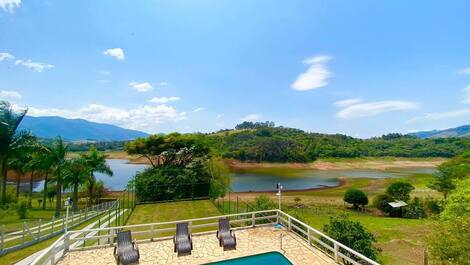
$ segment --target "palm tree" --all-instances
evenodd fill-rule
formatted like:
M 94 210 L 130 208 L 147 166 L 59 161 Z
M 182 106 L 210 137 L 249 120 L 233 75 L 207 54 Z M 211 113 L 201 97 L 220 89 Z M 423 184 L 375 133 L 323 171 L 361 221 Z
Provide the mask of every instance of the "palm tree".
M 102 173 L 112 177 L 113 173 L 106 161 L 106 156 L 102 153 L 98 152 L 98 150 L 93 146 L 87 154 L 81 154 L 81 158 L 86 161 L 86 163 L 89 169 L 88 180 L 88 188 L 87 186 L 89 200 L 87 205 L 91 206 L 93 202 L 93 195 L 94 187 L 96 182 L 96 178 L 94 175 L 95 172 Z
M 33 153 L 30 161 L 29 161 L 27 166 L 30 172 L 29 198 L 29 202 L 30 208 L 32 203 L 33 183 L 35 173 L 39 174 L 45 178 L 44 181 L 43 204 L 42 206 L 44 210 L 46 206 L 46 194 L 47 190 L 48 178 L 49 173 L 52 166 L 52 160 L 50 150 L 42 144 L 38 144 L 37 150 Z
M 68 147 L 60 137 L 57 137 L 50 149 L 52 161 L 54 169 L 54 181 L 56 185 L 56 199 L 57 197 L 56 206 L 56 210 L 55 215 L 58 216 L 60 215 L 61 205 L 61 200 L 63 180 L 63 168 L 66 162 L 66 156 L 68 151 Z
M 0 163 L 1 169 L 0 173 L 2 178 L 2 182 L 1 201 L 5 202 L 7 179 L 8 165 L 8 161 L 11 155 L 14 151 L 18 151 L 27 141 L 30 135 L 26 134 L 17 134 L 16 132 L 20 123 L 26 114 L 28 110 L 15 111 L 10 104 L 6 101 L 0 101 Z
M 12 158 L 11 156 L 8 162 L 8 168 L 14 171 L 15 171 L 16 179 L 16 196 L 17 200 L 19 198 L 20 188 L 21 179 L 24 177 L 28 169 L 27 164 L 31 157 L 31 154 L 26 152 L 22 152 L 22 153 L 15 154 Z
M 89 171 L 90 171 L 87 165 L 85 160 L 81 158 L 75 158 L 77 159 L 68 160 L 64 167 L 63 176 L 63 181 L 65 186 L 73 188 L 73 195 L 72 199 L 73 205 L 73 211 L 78 211 L 78 187 L 87 182 Z

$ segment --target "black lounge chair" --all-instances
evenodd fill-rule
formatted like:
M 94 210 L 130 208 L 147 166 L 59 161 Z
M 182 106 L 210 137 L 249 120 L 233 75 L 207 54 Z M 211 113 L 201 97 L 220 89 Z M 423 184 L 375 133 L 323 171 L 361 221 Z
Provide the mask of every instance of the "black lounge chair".
M 139 262 L 140 256 L 138 247 L 134 241 L 132 241 L 131 230 L 123 231 L 118 233 L 117 238 L 117 244 L 114 250 L 114 254 L 117 264 L 121 264 L 126 265 Z
M 178 223 L 176 226 L 176 234 L 173 239 L 174 243 L 174 252 L 177 252 L 179 256 L 183 254 L 191 254 L 191 252 L 193 248 L 192 238 L 188 228 L 188 223 Z
M 236 249 L 236 237 L 230 226 L 230 223 L 228 218 L 220 218 L 219 221 L 219 230 L 218 230 L 216 235 L 219 240 L 219 246 L 223 246 L 224 250 L 232 249 Z

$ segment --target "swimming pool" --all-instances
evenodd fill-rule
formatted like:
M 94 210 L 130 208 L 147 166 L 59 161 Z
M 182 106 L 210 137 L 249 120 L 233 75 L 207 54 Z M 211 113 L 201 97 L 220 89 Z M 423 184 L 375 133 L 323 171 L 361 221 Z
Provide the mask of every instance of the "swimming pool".
M 207 265 L 294 265 L 284 256 L 278 252 L 270 252 L 251 256 L 233 259 L 217 262 L 206 264 Z

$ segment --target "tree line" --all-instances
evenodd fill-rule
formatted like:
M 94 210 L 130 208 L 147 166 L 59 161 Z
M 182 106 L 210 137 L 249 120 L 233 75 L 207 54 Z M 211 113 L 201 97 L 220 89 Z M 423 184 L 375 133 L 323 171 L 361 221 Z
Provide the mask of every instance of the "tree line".
M 18 202 L 20 195 L 20 184 L 24 178 L 29 178 L 28 206 L 32 207 L 33 191 L 33 181 L 44 180 L 42 199 L 42 208 L 45 209 L 48 195 L 52 193 L 56 196 L 56 215 L 59 215 L 62 207 L 62 194 L 65 189 L 71 189 L 73 198 L 73 209 L 78 210 L 78 198 L 79 188 L 86 187 L 88 195 L 88 206 L 93 203 L 99 188 L 103 188 L 102 183 L 96 182 L 95 172 L 100 172 L 112 176 L 112 171 L 106 163 L 104 154 L 99 153 L 96 148 L 91 148 L 88 153 L 84 153 L 74 158 L 69 157 L 69 146 L 59 137 L 48 143 L 43 142 L 27 131 L 17 131 L 18 127 L 26 114 L 27 110 L 15 111 L 8 102 L 0 101 L 0 176 L 2 181 L 0 201 L 2 205 Z M 16 191 L 14 196 L 8 192 L 8 182 L 12 177 L 16 181 Z M 51 191 L 51 184 L 55 191 Z

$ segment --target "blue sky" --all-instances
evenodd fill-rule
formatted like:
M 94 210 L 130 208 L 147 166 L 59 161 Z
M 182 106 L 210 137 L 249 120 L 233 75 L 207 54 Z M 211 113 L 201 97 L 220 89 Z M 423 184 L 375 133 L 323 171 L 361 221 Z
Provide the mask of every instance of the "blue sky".
M 118 1 L 0 0 L 0 98 L 9 100 L 17 106 L 28 107 L 30 115 L 40 116 L 53 115 L 109 123 L 152 133 L 178 131 L 182 132 L 209 131 L 232 127 L 243 120 L 260 121 L 270 120 L 282 125 L 316 132 L 341 133 L 359 137 L 369 137 L 391 132 L 407 132 L 415 130 L 447 128 L 470 123 L 470 22 L 468 1 L 242 1 Z

